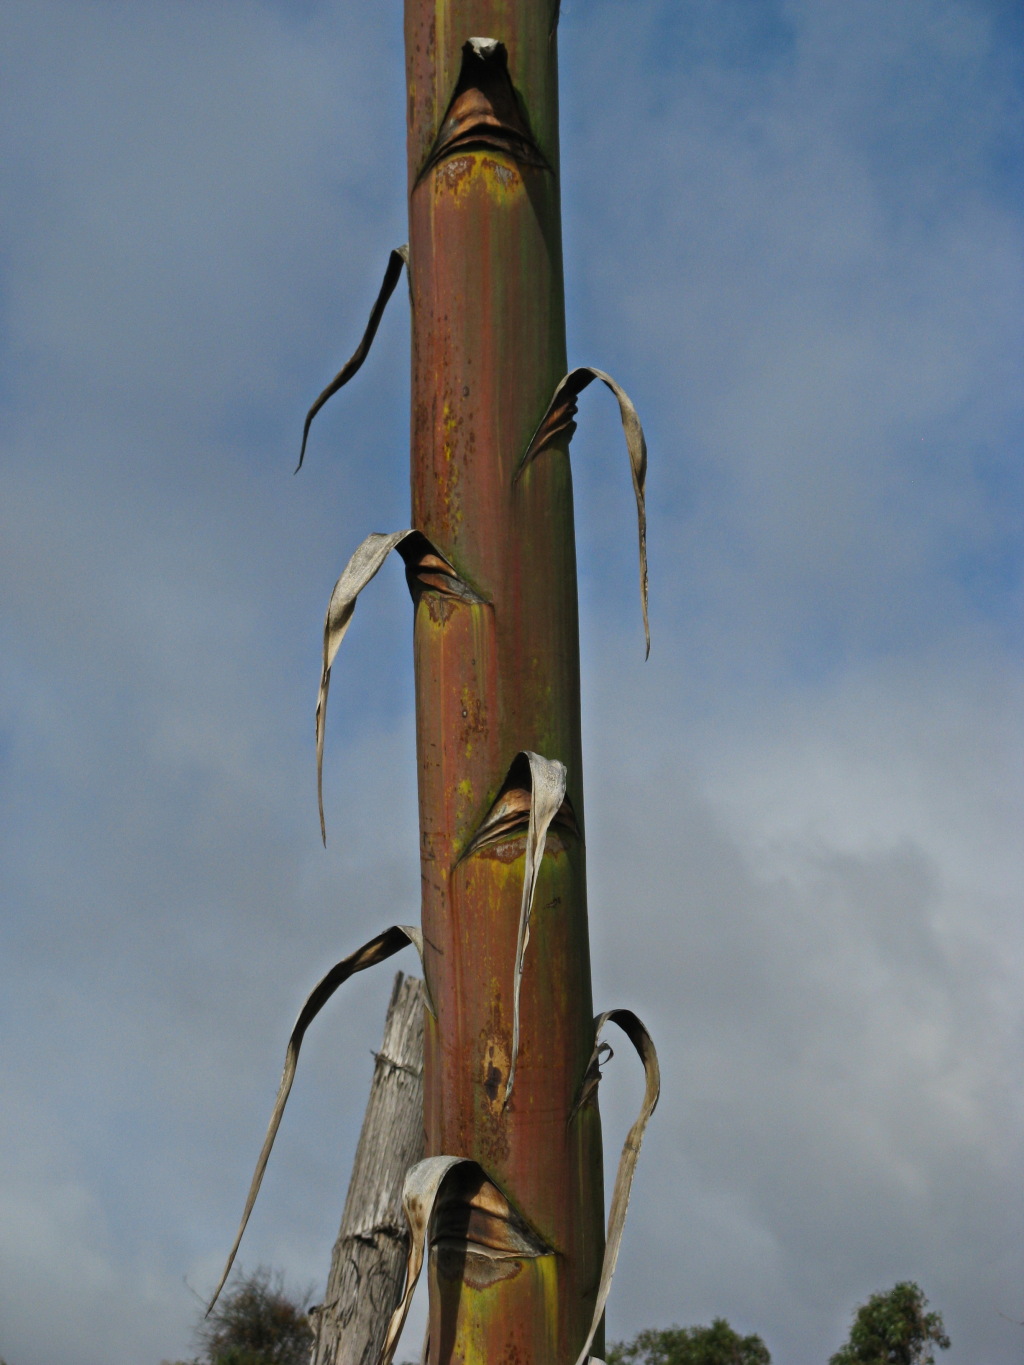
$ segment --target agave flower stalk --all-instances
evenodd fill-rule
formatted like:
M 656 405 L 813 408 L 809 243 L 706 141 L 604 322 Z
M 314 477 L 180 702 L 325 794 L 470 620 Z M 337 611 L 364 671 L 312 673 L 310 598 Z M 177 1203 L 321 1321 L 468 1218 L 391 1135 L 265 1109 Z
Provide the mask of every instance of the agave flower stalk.
M 573 1110 L 595 1042 L 586 901 L 576 572 L 568 433 L 562 432 L 540 458 L 520 466 L 566 368 L 560 208 L 555 17 L 550 0 L 406 0 L 410 284 L 412 303 L 412 520 L 480 599 L 476 603 L 447 593 L 443 577 L 412 569 L 425 971 L 436 1014 L 428 1020 L 425 1041 L 426 1151 L 474 1159 L 548 1249 L 547 1254 L 487 1261 L 484 1245 L 467 1255 L 438 1241 L 431 1269 L 429 1362 L 572 1362 L 582 1347 L 593 1311 L 604 1245 L 601 1135 L 596 1105 Z M 565 766 L 565 799 L 554 817 L 539 870 L 527 955 L 517 961 L 531 788 L 528 750 Z
M 636 411 L 618 384 L 601 370 L 580 367 L 567 374 L 558 168 L 556 0 L 405 0 L 408 132 L 409 245 L 394 251 L 360 346 L 312 407 L 305 423 L 300 466 L 314 415 L 360 368 L 404 266 L 408 267 L 412 317 L 411 530 L 370 534 L 354 552 L 332 592 L 326 618 L 316 731 L 321 830 L 325 831 L 321 775 L 331 668 L 361 593 L 394 549 L 403 557 L 413 600 L 422 926 L 391 926 L 337 964 L 312 991 L 293 1028 L 279 1091 L 224 1281 L 246 1226 L 283 1113 L 306 1027 L 343 981 L 411 944 L 421 955 L 425 977 L 424 1116 L 426 1158 L 408 1171 L 403 1197 L 411 1241 L 402 1296 L 388 1324 L 380 1363 L 391 1365 L 416 1280 L 425 1263 L 429 1279 L 428 1365 L 582 1365 L 601 1350 L 603 1316 L 643 1131 L 659 1095 L 658 1064 L 647 1030 L 628 1009 L 593 1014 L 586 896 L 577 591 L 569 446 L 579 394 L 596 378 L 612 390 L 620 407 L 638 512 L 641 596 L 646 634 L 645 443 Z M 596 1101 L 607 1021 L 623 1029 L 645 1064 L 645 1100 L 623 1148 L 604 1237 L 601 1127 Z

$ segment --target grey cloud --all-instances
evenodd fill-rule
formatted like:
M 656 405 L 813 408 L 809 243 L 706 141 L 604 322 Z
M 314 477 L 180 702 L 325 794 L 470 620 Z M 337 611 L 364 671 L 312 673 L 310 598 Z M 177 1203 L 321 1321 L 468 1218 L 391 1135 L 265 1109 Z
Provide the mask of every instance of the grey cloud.
M 1011 735 L 1019 752 L 1019 685 L 1003 691 L 996 676 L 978 693 L 973 667 L 940 671 L 873 670 L 871 680 L 805 699 L 788 717 L 778 704 L 748 712 L 742 739 L 733 728 L 672 734 L 663 705 L 685 693 L 668 666 L 647 687 L 664 701 L 627 728 L 614 708 L 620 684 L 603 683 L 591 721 L 591 790 L 615 795 L 590 803 L 589 848 L 598 1001 L 639 1004 L 660 1043 L 666 1080 L 650 1166 L 676 1172 L 675 1197 L 666 1203 L 663 1175 L 642 1171 L 612 1333 L 622 1335 L 650 1321 L 698 1321 L 716 1311 L 762 1332 L 780 1357 L 821 1358 L 842 1339 L 842 1308 L 885 1281 L 912 1275 L 928 1285 L 965 1357 L 1009 1358 L 1019 1271 L 1016 1209 L 1005 1200 L 1020 1158 L 1021 1094 L 1006 1081 L 1020 1066 L 1020 1009 L 1005 993 L 1019 977 L 1024 944 L 1014 912 L 1022 868 L 1011 831 L 1023 794 L 1018 773 L 1002 772 L 993 758 Z M 681 1251 L 668 1252 L 675 1226 L 686 1228 Z M 621 1124 L 627 1105 L 613 1102 L 609 1113 Z

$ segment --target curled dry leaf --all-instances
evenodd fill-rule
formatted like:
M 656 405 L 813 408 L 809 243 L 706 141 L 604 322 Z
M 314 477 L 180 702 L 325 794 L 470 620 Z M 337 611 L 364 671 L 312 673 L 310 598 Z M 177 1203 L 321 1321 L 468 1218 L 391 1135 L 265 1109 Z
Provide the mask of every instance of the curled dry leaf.
M 403 1204 L 410 1231 L 410 1238 L 403 1295 L 390 1320 L 378 1365 L 391 1365 L 421 1270 L 428 1245 L 453 1251 L 462 1258 L 475 1255 L 488 1261 L 515 1260 L 551 1255 L 551 1250 L 474 1160 L 451 1156 L 435 1156 L 419 1162 L 407 1172 L 403 1193 Z
M 407 529 L 393 533 L 372 533 L 357 547 L 334 587 L 325 617 L 321 674 L 318 693 L 315 728 L 316 742 L 318 805 L 322 840 L 326 846 L 326 834 L 322 786 L 323 758 L 326 712 L 332 665 L 351 621 L 359 594 L 376 574 L 391 551 L 397 548 L 405 561 L 410 587 L 414 582 L 424 589 L 440 592 L 464 602 L 480 603 L 481 599 L 460 579 L 451 565 L 421 532 Z
M 356 350 L 339 372 L 317 398 L 309 410 L 305 420 L 299 459 L 295 473 L 302 467 L 310 429 L 313 419 L 330 398 L 356 374 L 365 360 L 377 331 L 387 303 L 395 289 L 403 268 L 409 264 L 409 249 L 406 244 L 391 251 L 381 287 L 372 309 L 362 338 Z
M 587 1086 L 587 1082 L 596 1072 L 601 1051 L 600 1034 L 606 1022 L 614 1022 L 625 1032 L 643 1062 L 645 1073 L 645 1092 L 639 1115 L 629 1130 L 621 1152 L 609 1214 L 605 1250 L 594 1313 L 587 1339 L 575 1365 L 601 1365 L 595 1357 L 589 1357 L 590 1348 L 603 1316 L 619 1252 L 634 1172 L 647 1123 L 657 1104 L 660 1091 L 660 1071 L 655 1047 L 644 1025 L 631 1010 L 617 1009 L 600 1014 L 595 1020 L 595 1044 L 574 1113 L 578 1111 L 596 1089 L 596 1085 Z
M 425 1158 L 407 1172 L 403 1193 L 403 1204 L 410 1231 L 410 1238 L 403 1295 L 390 1320 L 379 1359 L 379 1365 L 391 1365 L 397 1344 L 406 1320 L 413 1295 L 422 1268 L 430 1219 L 439 1190 L 449 1172 L 463 1159 L 449 1156 Z
M 331 667 L 351 621 L 358 595 L 379 570 L 390 551 L 410 534 L 409 529 L 390 534 L 372 533 L 356 549 L 334 587 L 325 617 L 322 666 L 316 712 L 317 791 L 322 840 L 326 846 L 326 835 L 322 788 L 323 746 Z
M 510 765 L 503 784 L 491 807 L 459 857 L 460 862 L 483 848 L 526 835 L 532 798 L 532 774 L 527 753 L 521 751 Z M 570 799 L 566 795 L 549 827 L 579 839 L 580 831 Z
M 606 373 L 593 367 L 580 367 L 573 370 L 561 380 L 516 472 L 516 479 L 531 461 L 562 437 L 570 441 L 576 429 L 575 417 L 578 395 L 595 379 L 600 379 L 617 398 L 626 442 L 637 509 L 641 597 L 647 657 L 650 649 L 650 636 L 648 614 L 648 577 L 646 537 L 645 485 L 647 462 L 646 442 L 639 417 L 631 400 L 618 383 Z
M 226 1282 L 259 1191 L 267 1164 L 281 1121 L 294 1078 L 301 1045 L 307 1028 L 327 1001 L 349 977 L 390 957 L 409 944 L 416 948 L 422 963 L 423 955 L 422 932 L 417 926 L 395 926 L 389 928 L 335 965 L 316 985 L 299 1012 L 288 1041 L 284 1068 L 264 1142 L 258 1158 L 238 1231 L 219 1282 L 206 1311 L 208 1316 Z M 428 1008 L 433 1009 L 427 996 Z
M 560 761 L 547 759 L 530 751 L 524 751 L 529 764 L 531 779 L 529 818 L 526 842 L 524 875 L 513 982 L 513 1033 L 508 1078 L 503 1106 L 507 1106 L 512 1093 L 517 1063 L 520 1034 L 520 992 L 525 952 L 529 939 L 530 917 L 548 830 L 565 799 L 566 768 Z

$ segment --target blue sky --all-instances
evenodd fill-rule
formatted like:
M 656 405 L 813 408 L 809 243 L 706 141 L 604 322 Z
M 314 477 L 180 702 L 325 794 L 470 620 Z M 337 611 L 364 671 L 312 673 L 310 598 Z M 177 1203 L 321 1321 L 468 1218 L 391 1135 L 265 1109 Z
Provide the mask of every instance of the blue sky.
M 644 665 L 628 470 L 612 399 L 587 392 L 573 449 L 581 578 L 589 849 L 596 1005 L 638 1007 L 658 1039 L 666 1087 L 646 1143 L 609 1314 L 610 1335 L 719 1315 L 764 1336 L 777 1360 L 813 1365 L 839 1346 L 856 1303 L 901 1278 L 916 1278 L 947 1319 L 950 1365 L 1010 1365 L 1022 1350 L 1022 812 L 1021 15 L 1016 5 L 964 1 L 566 0 L 561 31 L 563 184 L 570 360 L 609 369 L 636 399 L 649 437 L 652 656 Z M 297 1003 L 326 966 L 386 924 L 415 917 L 417 888 L 409 611 L 401 572 L 387 567 L 366 594 L 334 675 L 326 776 L 329 850 L 318 844 L 312 736 L 322 614 L 339 568 L 365 533 L 407 525 L 407 306 L 399 290 L 360 380 L 319 417 L 304 471 L 292 479 L 304 409 L 355 344 L 391 247 L 405 240 L 401 13 L 394 5 L 10 0 L 0 17 L 0 283 L 1 878 L 0 1355 L 11 1365 L 125 1365 L 185 1355 L 195 1311 L 231 1240 Z M 313 1034 L 242 1258 L 283 1267 L 298 1286 L 324 1281 L 391 977 L 354 982 Z M 607 1144 L 614 1149 L 640 1091 L 618 1056 L 605 1083 Z

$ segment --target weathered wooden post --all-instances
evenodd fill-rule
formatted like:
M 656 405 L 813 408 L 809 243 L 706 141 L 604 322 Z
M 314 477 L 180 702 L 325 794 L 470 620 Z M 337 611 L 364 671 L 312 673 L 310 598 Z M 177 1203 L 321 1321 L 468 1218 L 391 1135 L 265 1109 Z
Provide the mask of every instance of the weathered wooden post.
M 401 1198 L 405 1172 L 424 1156 L 422 1077 L 424 1001 L 423 982 L 398 972 L 392 989 L 380 1052 L 376 1054 L 374 1074 L 337 1239 L 333 1250 L 324 1303 L 309 1311 L 315 1332 L 311 1365 L 373 1365 L 379 1357 L 389 1319 L 401 1297 L 409 1239 Z

